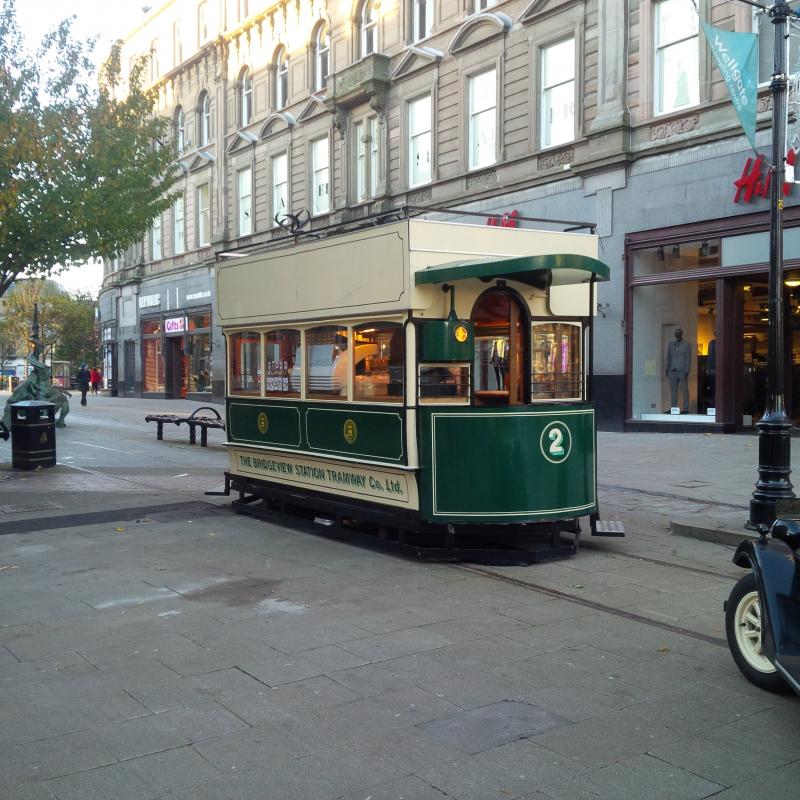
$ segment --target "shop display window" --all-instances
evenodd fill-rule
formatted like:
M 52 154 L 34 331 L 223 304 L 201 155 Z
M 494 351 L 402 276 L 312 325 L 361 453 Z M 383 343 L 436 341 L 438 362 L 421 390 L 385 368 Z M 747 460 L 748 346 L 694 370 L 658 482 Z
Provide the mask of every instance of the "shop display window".
M 269 396 L 300 397 L 300 390 L 302 356 L 300 331 L 293 329 L 282 329 L 266 332 L 265 337 L 265 394 Z
M 161 319 L 143 319 L 141 322 L 141 331 L 143 336 L 148 335 L 161 334 Z
M 716 414 L 715 391 L 717 365 L 716 335 L 716 294 L 715 281 L 686 280 L 656 285 L 636 286 L 633 291 L 632 382 L 631 391 L 633 419 L 671 421 L 680 421 L 699 416 L 713 422 Z
M 248 395 L 260 395 L 261 391 L 262 364 L 261 357 L 261 334 L 253 331 L 245 331 L 231 334 L 229 338 L 229 360 L 230 378 L 229 385 L 231 394 Z
M 189 365 L 188 392 L 211 392 L 212 384 L 211 333 L 196 333 L 188 336 Z
M 206 329 L 210 329 L 211 325 L 211 317 L 210 313 L 202 313 L 204 314 L 188 315 L 188 330 L 190 331 Z
M 364 325 L 353 330 L 354 399 L 378 402 L 402 402 L 404 381 L 404 330 L 401 324 L 384 322 Z
M 348 395 L 348 382 L 350 357 L 348 329 L 334 325 L 314 328 L 307 331 L 305 335 L 306 346 L 307 394 L 308 399 L 345 399 Z
M 577 322 L 534 322 L 532 326 L 531 400 L 558 400 L 581 399 L 583 394 L 583 378 L 581 352 L 582 326 Z
M 637 251 L 633 261 L 633 277 L 638 278 L 647 276 L 720 266 L 720 258 L 721 248 L 719 239 L 704 239 L 695 241 L 666 244 Z
M 162 340 L 160 336 L 155 336 L 151 338 L 144 338 L 142 344 L 143 392 L 165 392 L 165 369 L 162 348 Z

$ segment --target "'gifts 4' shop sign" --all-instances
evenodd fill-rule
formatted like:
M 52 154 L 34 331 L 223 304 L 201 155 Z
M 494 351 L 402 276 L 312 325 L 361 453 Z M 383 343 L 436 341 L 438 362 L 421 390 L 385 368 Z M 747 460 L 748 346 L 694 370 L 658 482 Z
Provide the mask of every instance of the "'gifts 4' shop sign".
M 165 319 L 165 334 L 176 333 L 181 333 L 185 331 L 185 317 L 180 317 L 176 318 Z

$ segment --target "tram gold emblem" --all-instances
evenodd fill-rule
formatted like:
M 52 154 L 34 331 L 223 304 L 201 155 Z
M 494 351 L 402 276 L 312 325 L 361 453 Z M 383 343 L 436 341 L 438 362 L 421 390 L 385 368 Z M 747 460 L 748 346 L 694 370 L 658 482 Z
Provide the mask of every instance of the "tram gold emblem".
M 268 420 L 267 416 L 265 412 L 260 412 L 257 418 L 258 429 L 261 434 L 266 434 L 268 427 Z
M 357 435 L 357 428 L 355 422 L 351 419 L 347 419 L 344 424 L 343 429 L 343 435 L 346 442 L 352 445 L 356 441 Z
M 465 326 L 460 325 L 455 328 L 454 332 L 454 336 L 457 341 L 461 343 L 465 342 L 468 337 L 468 332 Z

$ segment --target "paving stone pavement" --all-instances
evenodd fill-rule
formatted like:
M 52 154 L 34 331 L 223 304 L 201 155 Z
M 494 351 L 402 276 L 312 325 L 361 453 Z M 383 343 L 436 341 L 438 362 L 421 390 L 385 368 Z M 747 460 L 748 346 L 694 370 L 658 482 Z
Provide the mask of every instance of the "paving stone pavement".
M 202 493 L 220 486 L 226 453 L 214 431 L 208 448 L 190 447 L 184 430 L 158 443 L 142 416 L 165 402 L 91 398 L 59 434 L 59 467 L 31 475 L 10 472 L 7 446 L 0 445 L 0 547 L 0 798 L 12 800 L 429 800 L 564 800 L 797 798 L 800 781 L 800 699 L 757 691 L 739 675 L 723 642 L 722 603 L 741 571 L 731 563 L 732 545 L 673 535 L 679 513 L 709 530 L 745 513 L 754 474 L 753 437 L 599 433 L 601 501 L 607 513 L 626 522 L 626 539 L 588 540 L 575 558 L 524 567 L 431 564 L 350 546 L 305 529 L 233 515 Z M 76 526 L 72 514 L 98 512 Z

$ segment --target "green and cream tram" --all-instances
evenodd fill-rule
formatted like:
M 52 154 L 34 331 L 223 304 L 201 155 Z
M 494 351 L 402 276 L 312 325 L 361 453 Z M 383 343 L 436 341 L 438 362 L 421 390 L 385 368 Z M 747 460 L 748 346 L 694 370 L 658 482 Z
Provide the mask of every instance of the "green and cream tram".
M 371 524 L 386 540 L 455 552 L 477 535 L 484 549 L 509 534 L 543 540 L 556 552 L 575 552 L 581 516 L 597 522 L 595 410 L 589 401 L 592 308 L 595 304 L 595 281 L 608 279 L 609 267 L 597 260 L 598 237 L 587 233 L 547 231 L 439 222 L 405 216 L 397 221 L 291 237 L 271 243 L 258 253 L 222 261 L 216 271 L 217 305 L 227 344 L 226 408 L 229 460 L 225 489 L 237 492 L 239 509 L 303 510 L 322 523 Z

